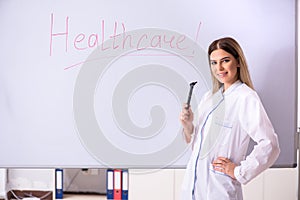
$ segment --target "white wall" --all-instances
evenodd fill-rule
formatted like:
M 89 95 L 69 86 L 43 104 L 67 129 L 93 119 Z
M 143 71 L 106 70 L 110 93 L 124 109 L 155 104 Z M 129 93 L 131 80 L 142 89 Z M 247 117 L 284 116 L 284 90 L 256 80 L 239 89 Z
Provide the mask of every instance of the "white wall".
M 0 169 L 0 198 L 5 198 L 6 196 L 6 169 Z
M 141 200 L 139 199 L 148 200 L 179 200 L 181 185 L 185 171 L 184 169 L 164 169 L 155 171 L 151 170 L 147 171 L 143 170 L 130 170 L 129 189 L 129 196 L 130 200 Z M 270 169 L 265 171 L 251 182 L 244 186 L 243 185 L 244 200 L 297 200 L 297 168 L 291 169 L 280 169 Z

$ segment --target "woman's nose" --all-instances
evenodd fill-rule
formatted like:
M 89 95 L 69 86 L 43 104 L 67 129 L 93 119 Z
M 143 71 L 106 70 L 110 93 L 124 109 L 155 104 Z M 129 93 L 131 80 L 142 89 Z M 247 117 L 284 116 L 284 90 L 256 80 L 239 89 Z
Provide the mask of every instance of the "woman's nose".
M 221 63 L 217 63 L 216 65 L 216 69 L 219 71 L 222 71 L 224 68 Z

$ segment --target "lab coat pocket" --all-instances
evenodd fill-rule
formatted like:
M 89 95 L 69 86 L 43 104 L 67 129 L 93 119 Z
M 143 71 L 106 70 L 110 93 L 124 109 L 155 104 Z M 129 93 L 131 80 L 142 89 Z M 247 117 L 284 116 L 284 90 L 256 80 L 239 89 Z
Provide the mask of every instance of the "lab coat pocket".
M 227 175 L 220 172 L 215 171 L 212 169 L 210 169 L 210 179 L 208 185 L 209 190 L 210 190 L 208 199 L 229 200 L 237 200 L 242 199 L 241 194 L 241 187 L 239 183 L 238 182 Z
M 202 159 L 209 155 L 213 154 L 214 156 L 216 153 L 215 149 L 219 149 L 220 146 L 227 146 L 226 144 L 228 143 L 232 126 L 231 123 L 223 120 L 222 121 L 218 120 L 212 120 L 211 122 L 211 126 L 206 127 L 207 129 L 208 127 L 207 134 L 202 145 L 201 146 L 200 157 L 198 158 Z M 220 141 L 221 143 L 223 145 L 220 145 Z
M 218 157 L 220 156 L 230 158 L 230 155 L 229 155 L 231 147 L 231 139 L 232 135 L 233 123 L 229 121 L 223 120 L 215 120 L 215 125 L 220 127 L 218 128 L 220 131 L 220 132 L 217 145 L 216 146 L 216 156 Z

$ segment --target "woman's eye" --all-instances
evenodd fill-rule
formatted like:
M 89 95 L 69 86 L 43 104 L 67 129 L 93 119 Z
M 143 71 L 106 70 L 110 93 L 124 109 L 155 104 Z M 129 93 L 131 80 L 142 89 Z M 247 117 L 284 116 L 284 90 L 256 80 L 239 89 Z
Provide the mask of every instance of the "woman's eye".
M 216 65 L 217 62 L 215 61 L 211 61 L 211 65 Z
M 224 63 L 226 63 L 230 62 L 230 59 L 227 59 L 223 60 Z

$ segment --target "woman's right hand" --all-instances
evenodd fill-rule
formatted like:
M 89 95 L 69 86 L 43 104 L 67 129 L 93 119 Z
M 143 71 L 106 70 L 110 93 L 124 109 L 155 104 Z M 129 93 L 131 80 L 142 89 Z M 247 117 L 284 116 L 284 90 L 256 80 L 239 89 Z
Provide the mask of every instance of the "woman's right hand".
M 188 108 L 187 104 L 184 104 L 182 108 L 182 110 L 180 114 L 180 121 L 183 127 L 185 136 L 186 137 L 186 141 L 189 143 L 191 139 L 191 136 L 193 132 L 194 128 L 193 122 L 194 118 L 194 115 L 192 111 L 190 105 Z

